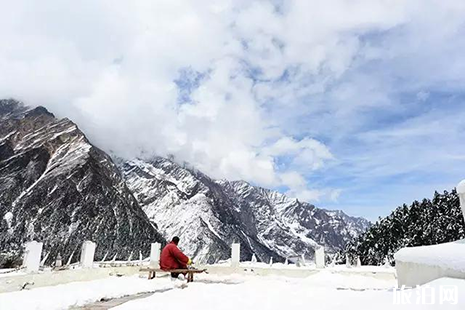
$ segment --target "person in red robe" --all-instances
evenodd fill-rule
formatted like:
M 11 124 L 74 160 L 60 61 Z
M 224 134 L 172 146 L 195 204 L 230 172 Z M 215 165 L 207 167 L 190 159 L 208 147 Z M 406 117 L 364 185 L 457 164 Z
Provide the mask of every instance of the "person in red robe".
M 179 242 L 179 237 L 175 236 L 170 243 L 167 244 L 163 249 L 161 253 L 160 260 L 160 269 L 167 271 L 175 269 L 187 269 L 187 266 L 191 265 L 192 263 L 191 259 L 186 256 L 177 246 Z M 171 278 L 177 278 L 180 273 L 176 272 L 171 272 Z

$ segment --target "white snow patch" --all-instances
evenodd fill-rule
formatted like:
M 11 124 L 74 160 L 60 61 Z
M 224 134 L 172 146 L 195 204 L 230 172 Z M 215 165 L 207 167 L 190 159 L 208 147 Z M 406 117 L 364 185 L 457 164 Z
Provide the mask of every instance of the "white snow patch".
M 70 224 L 68 228 L 68 235 L 70 235 L 74 233 L 79 226 L 80 225 L 80 221 L 78 221 L 80 220 L 76 221 Z
M 3 217 L 3 218 L 6 222 L 9 230 L 11 227 L 13 217 L 13 213 L 11 212 L 7 212 Z
M 0 139 L 0 143 L 1 143 L 5 140 L 6 140 L 18 131 L 14 131 L 7 134 L 7 135 L 1 138 Z

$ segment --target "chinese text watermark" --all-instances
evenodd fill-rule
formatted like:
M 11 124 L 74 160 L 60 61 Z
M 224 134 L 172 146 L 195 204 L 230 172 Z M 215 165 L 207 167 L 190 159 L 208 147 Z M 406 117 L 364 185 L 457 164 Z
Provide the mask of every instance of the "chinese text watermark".
M 438 287 L 432 287 L 428 285 L 418 286 L 414 289 L 410 289 L 404 286 L 394 288 L 393 293 L 393 304 L 415 305 L 413 304 L 421 305 L 444 304 L 449 304 L 454 305 L 458 304 L 458 287 L 454 285 L 442 285 Z

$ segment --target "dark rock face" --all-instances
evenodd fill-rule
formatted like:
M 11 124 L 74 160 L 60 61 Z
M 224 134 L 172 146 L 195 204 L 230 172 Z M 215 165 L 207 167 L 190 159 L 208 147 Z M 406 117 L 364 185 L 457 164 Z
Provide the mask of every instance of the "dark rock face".
M 67 119 L 57 119 L 43 107 L 29 109 L 15 100 L 0 100 L 0 265 L 18 261 L 24 243 L 31 240 L 44 242 L 44 256 L 48 255 L 47 262 L 52 262 L 60 252 L 65 262 L 73 255 L 73 261 L 79 259 L 81 243 L 85 240 L 97 242 L 96 259 L 115 257 L 126 260 L 132 251 L 137 258 L 140 250 L 145 257 L 149 254 L 151 242 L 163 242 L 163 238 L 149 220 L 127 187 L 118 169 L 109 156 L 91 144 L 74 123 Z
M 348 216 L 341 211 L 330 211 L 317 208 L 310 204 L 301 202 L 274 191 L 256 187 L 242 181 L 233 182 L 212 180 L 203 173 L 183 167 L 166 158 L 156 157 L 150 160 L 132 160 L 121 163 L 121 169 L 129 187 L 151 220 L 155 222 L 167 239 L 177 235 L 181 237 L 181 247 L 189 255 L 198 260 L 210 263 L 230 258 L 230 246 L 233 241 L 239 241 L 241 245 L 241 258 L 249 261 L 254 252 L 260 261 L 268 262 L 271 256 L 276 261 L 282 261 L 287 257 L 298 256 L 313 257 L 315 245 L 324 245 L 328 252 L 336 252 L 344 247 L 349 240 L 366 230 L 369 225 L 367 220 Z

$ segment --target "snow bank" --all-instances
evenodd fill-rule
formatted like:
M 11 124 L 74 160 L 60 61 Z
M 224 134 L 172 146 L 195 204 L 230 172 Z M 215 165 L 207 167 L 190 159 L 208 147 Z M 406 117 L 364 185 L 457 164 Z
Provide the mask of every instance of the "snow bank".
M 412 262 L 431 266 L 435 266 L 465 272 L 465 240 L 461 240 L 459 241 L 429 246 L 413 247 L 403 248 L 394 255 L 396 262 Z
M 413 247 L 402 249 L 395 254 L 397 275 L 399 285 L 414 286 L 423 284 L 439 278 L 446 277 L 465 279 L 465 240 L 460 241 L 430 246 Z

